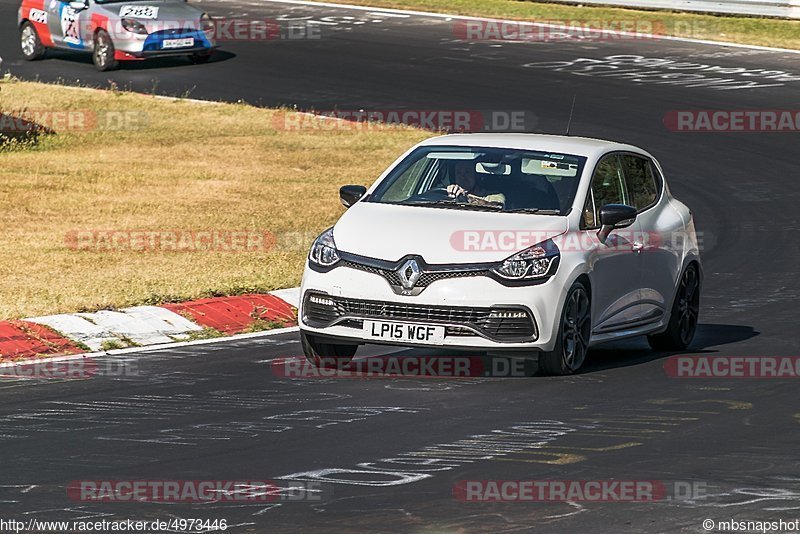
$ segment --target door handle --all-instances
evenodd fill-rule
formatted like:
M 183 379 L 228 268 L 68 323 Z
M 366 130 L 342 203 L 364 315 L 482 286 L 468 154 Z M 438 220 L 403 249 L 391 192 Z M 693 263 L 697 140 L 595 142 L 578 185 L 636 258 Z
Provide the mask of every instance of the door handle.
M 641 252 L 644 247 L 644 243 L 635 242 L 632 244 L 632 248 L 633 252 L 637 253 L 637 254 Z

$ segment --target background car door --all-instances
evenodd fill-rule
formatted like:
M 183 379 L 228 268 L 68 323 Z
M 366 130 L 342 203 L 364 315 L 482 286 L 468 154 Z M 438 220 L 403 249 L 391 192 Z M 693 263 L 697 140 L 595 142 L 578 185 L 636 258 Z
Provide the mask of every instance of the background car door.
M 599 215 L 601 207 L 607 204 L 630 204 L 620 157 L 616 154 L 610 154 L 603 157 L 595 168 L 583 215 L 584 238 L 582 242 L 590 244 L 588 259 L 592 273 L 592 304 L 593 330 L 598 333 L 617 329 L 639 321 L 641 316 L 640 299 L 641 268 L 640 253 L 634 248 L 635 236 L 642 235 L 638 219 L 631 227 L 612 231 L 605 243 L 601 243 L 596 235 L 600 225 Z
M 641 283 L 642 301 L 642 319 L 657 320 L 670 305 L 679 273 L 683 244 L 682 240 L 684 229 L 683 221 L 667 200 L 660 195 L 663 181 L 652 161 L 648 158 L 632 154 L 622 154 L 621 158 L 631 203 L 639 211 L 637 217 L 643 233 L 638 240 L 645 243 L 641 253 L 642 273 Z
M 88 27 L 89 9 L 79 10 L 74 9 L 70 6 L 68 1 L 56 0 L 46 0 L 45 4 L 47 8 L 49 17 L 49 25 L 55 46 L 66 48 L 83 49 L 87 48 L 87 44 L 83 38 L 81 28 Z

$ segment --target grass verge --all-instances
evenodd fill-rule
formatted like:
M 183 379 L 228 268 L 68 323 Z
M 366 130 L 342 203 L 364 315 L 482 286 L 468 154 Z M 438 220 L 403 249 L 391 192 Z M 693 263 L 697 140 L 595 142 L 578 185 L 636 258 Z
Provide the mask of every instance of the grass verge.
M 654 11 L 534 2 L 515 0 L 482 0 L 478 2 L 470 0 L 342 0 L 342 3 L 375 7 L 406 9 L 473 16 L 519 20 L 581 25 L 591 23 L 594 28 L 599 23 L 609 23 L 612 29 L 622 21 L 644 23 L 637 27 L 653 27 L 655 33 L 680 37 L 793 49 L 800 49 L 800 21 L 740 16 L 723 16 L 666 11 Z
M 15 318 L 272 290 L 298 285 L 307 249 L 314 236 L 334 222 L 343 211 L 338 199 L 338 187 L 345 183 L 370 184 L 397 155 L 432 133 L 410 128 L 378 129 L 339 129 L 291 126 L 302 123 L 292 111 L 263 109 L 239 104 L 202 104 L 116 91 L 102 91 L 6 80 L 0 82 L 0 115 L 46 118 L 48 112 L 60 112 L 59 119 L 49 118 L 54 134 L 40 136 L 37 142 L 0 148 L 0 219 L 4 232 L 0 244 L 0 318 Z M 224 251 L 224 244 L 202 248 L 198 232 L 220 232 L 223 240 L 240 231 L 249 236 L 272 235 L 274 241 L 260 246 Z M 147 232 L 151 235 L 191 236 L 181 250 L 159 241 L 155 247 L 136 239 Z

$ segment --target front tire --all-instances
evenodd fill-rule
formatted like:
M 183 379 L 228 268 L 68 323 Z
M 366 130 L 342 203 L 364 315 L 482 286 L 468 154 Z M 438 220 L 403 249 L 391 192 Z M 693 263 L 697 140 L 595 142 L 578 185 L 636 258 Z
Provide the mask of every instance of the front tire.
M 700 283 L 699 272 L 696 264 L 690 264 L 682 275 L 674 301 L 667 329 L 662 333 L 651 335 L 647 337 L 649 344 L 654 351 L 673 351 L 686 349 L 693 340 L 697 327 L 699 315 Z
M 321 342 L 318 338 L 301 332 L 301 344 L 305 355 L 308 361 L 318 368 L 330 368 L 341 369 L 352 360 L 359 345 L 348 345 L 334 344 Z
M 555 348 L 551 351 L 542 353 L 539 357 L 539 370 L 546 375 L 568 375 L 577 373 L 583 365 L 587 356 L 591 332 L 591 300 L 588 288 L 582 281 L 576 281 L 568 292 L 561 315 Z
M 95 35 L 93 52 L 92 56 L 94 65 L 98 71 L 105 72 L 118 68 L 118 62 L 115 58 L 115 48 L 112 40 L 109 34 L 104 30 L 99 30 Z
M 46 50 L 42 43 L 37 31 L 32 23 L 28 21 L 25 21 L 20 28 L 20 41 L 21 49 L 24 59 L 28 61 L 32 61 L 40 59 L 44 56 Z

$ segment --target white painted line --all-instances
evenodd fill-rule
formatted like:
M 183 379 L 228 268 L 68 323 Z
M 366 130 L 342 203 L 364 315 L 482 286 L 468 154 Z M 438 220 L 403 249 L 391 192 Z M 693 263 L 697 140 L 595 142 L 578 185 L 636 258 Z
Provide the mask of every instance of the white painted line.
M 361 6 L 348 4 L 325 2 L 318 2 L 311 0 L 262 0 L 265 2 L 272 3 L 324 7 L 339 9 L 347 9 L 367 12 L 374 15 L 383 14 L 391 14 L 428 17 L 449 20 L 491 21 L 504 23 L 521 24 L 529 24 L 536 27 L 555 28 L 566 31 L 582 31 L 581 27 L 556 25 L 546 23 L 530 22 L 508 19 L 502 19 L 430 12 L 389 8 L 382 8 L 374 6 Z M 708 40 L 691 38 L 609 30 L 602 30 L 604 34 L 634 37 L 648 39 L 674 41 L 717 46 L 748 49 L 783 53 L 800 54 L 799 50 Z
M 258 332 L 239 334 L 229 336 L 205 339 L 170 343 L 159 345 L 153 345 L 145 347 L 132 347 L 121 349 L 116 349 L 105 352 L 97 353 L 112 355 L 126 354 L 142 352 L 149 352 L 191 346 L 213 344 L 255 338 L 265 337 L 300 331 L 297 326 L 284 328 L 274 329 Z
M 85 353 L 73 355 L 68 355 L 48 357 L 28 359 L 9 362 L 0 362 L 0 369 L 7 368 L 12 368 L 18 366 L 37 364 L 47 362 L 55 362 L 68 361 L 86 358 L 87 357 L 100 355 L 106 353 L 101 352 L 97 353 Z
M 134 91 L 130 93 L 143 96 L 150 96 L 156 99 L 178 102 L 186 102 L 196 104 L 209 105 L 218 104 L 223 105 L 229 102 L 196 99 L 170 96 L 164 95 L 150 95 Z M 109 89 L 90 87 L 63 85 L 39 81 L 34 82 L 37 83 L 42 83 L 46 85 L 56 85 L 61 88 L 84 91 L 104 92 L 108 92 Z M 27 82 L 25 79 L 23 82 Z
M 164 95 L 150 95 L 157 99 L 167 100 L 171 101 L 188 102 L 190 103 L 207 105 L 212 104 L 226 104 L 227 102 L 216 101 L 196 99 L 180 97 L 176 97 Z
M 57 362 L 75 360 L 86 358 L 121 355 L 135 353 L 144 353 L 181 347 L 212 344 L 236 341 L 253 338 L 267 337 L 300 331 L 298 327 L 284 328 L 230 336 L 164 344 L 144 347 L 135 347 L 70 355 L 47 357 L 0 363 L 0 368 L 8 368 L 17 366 L 30 365 L 45 362 Z
M 380 16 L 391 18 L 408 18 L 411 16 L 407 14 L 401 14 L 393 13 L 386 11 L 373 11 L 368 13 L 369 15 Z

